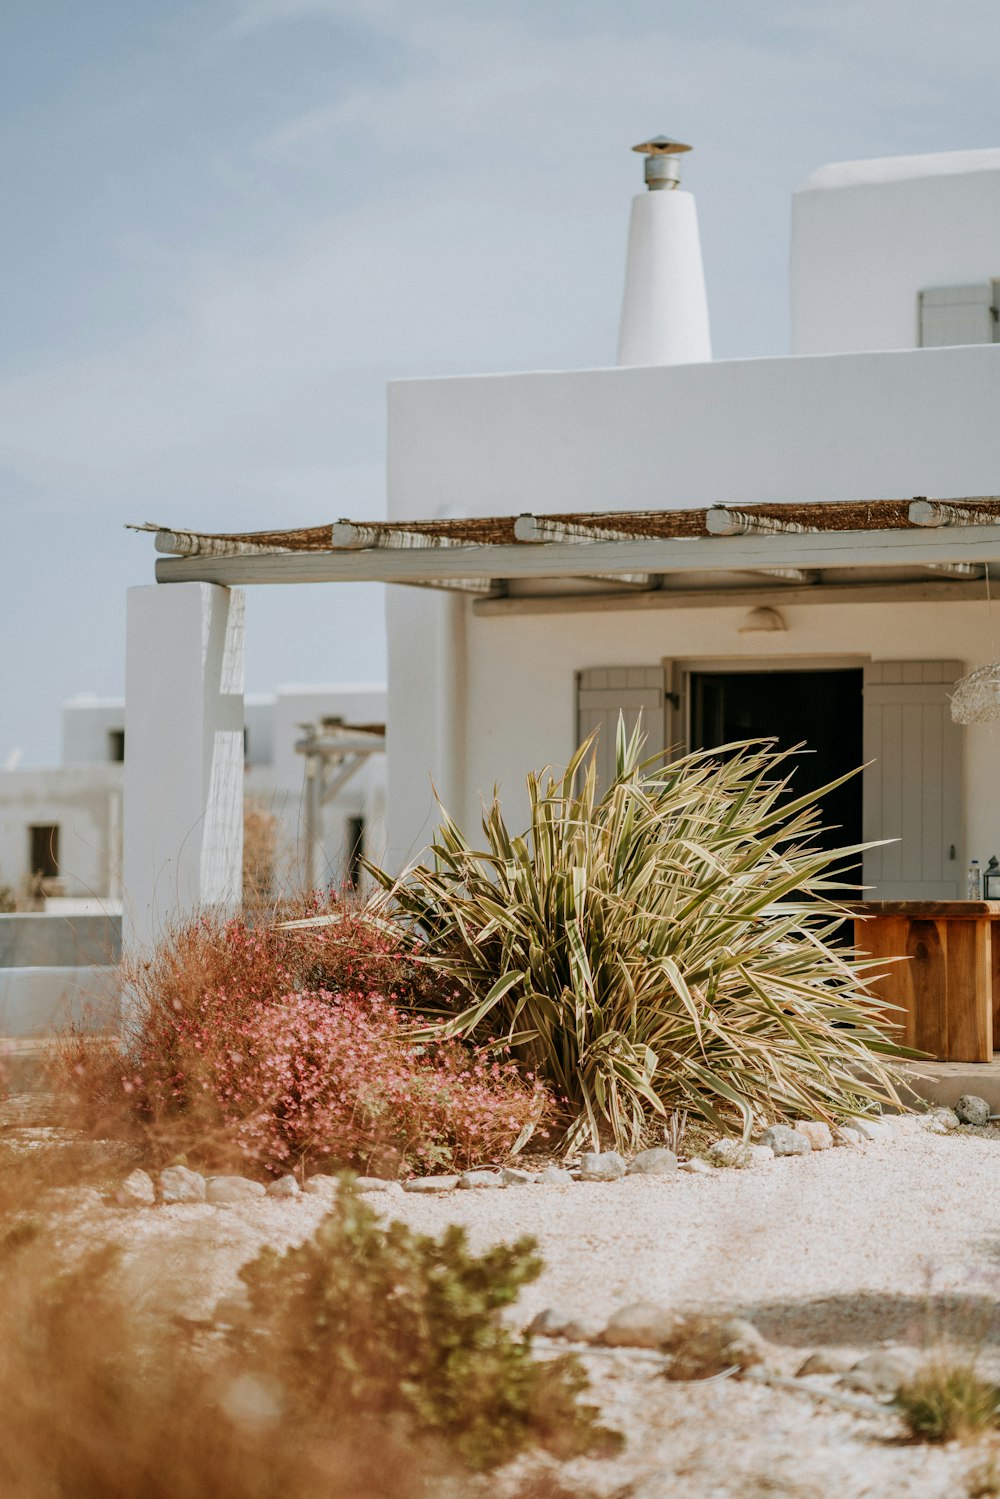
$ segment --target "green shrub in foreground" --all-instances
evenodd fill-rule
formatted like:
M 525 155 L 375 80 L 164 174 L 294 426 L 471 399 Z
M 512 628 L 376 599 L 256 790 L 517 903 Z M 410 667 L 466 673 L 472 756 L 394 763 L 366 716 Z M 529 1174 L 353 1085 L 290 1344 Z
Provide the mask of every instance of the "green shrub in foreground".
M 898 1391 L 895 1403 L 911 1435 L 918 1440 L 934 1443 L 966 1440 L 1000 1425 L 1000 1388 L 978 1375 L 972 1362 L 932 1361 Z
M 825 788 L 792 799 L 786 795 L 794 761 L 765 741 L 641 764 L 639 731 L 627 742 L 619 720 L 616 777 L 599 795 L 588 740 L 558 780 L 529 775 L 530 824 L 519 836 L 509 831 L 496 795 L 483 816 L 484 846 L 475 848 L 446 814 L 431 849 L 432 859 L 395 878 L 373 869 L 428 966 L 462 988 L 452 1010 L 423 1008 L 452 1037 L 505 1040 L 529 1074 L 542 1077 L 569 1106 L 569 1147 L 609 1137 L 625 1150 L 638 1145 L 649 1122 L 679 1108 L 699 1114 L 714 1128 L 751 1130 L 761 1119 L 863 1115 L 897 1099 L 891 1071 L 880 1057 L 899 1053 L 885 1033 L 885 1016 L 864 988 L 861 963 L 831 941 L 847 914 L 830 896 L 855 889 L 840 882 L 843 868 L 857 862 L 858 849 L 823 850 L 815 842 Z
M 534 1360 L 529 1340 L 508 1331 L 498 1316 L 542 1270 L 531 1238 L 472 1255 L 463 1229 L 450 1225 L 439 1239 L 415 1233 L 398 1221 L 383 1229 L 373 1211 L 349 1191 L 340 1192 L 336 1206 L 309 1241 L 280 1253 L 267 1248 L 240 1273 L 250 1292 L 254 1341 L 268 1369 L 310 1410 L 339 1421 L 399 1412 L 415 1434 L 439 1438 L 473 1468 L 492 1467 L 529 1445 L 540 1445 L 565 1458 L 616 1440 L 596 1424 L 596 1409 L 577 1402 L 587 1380 L 575 1359 Z

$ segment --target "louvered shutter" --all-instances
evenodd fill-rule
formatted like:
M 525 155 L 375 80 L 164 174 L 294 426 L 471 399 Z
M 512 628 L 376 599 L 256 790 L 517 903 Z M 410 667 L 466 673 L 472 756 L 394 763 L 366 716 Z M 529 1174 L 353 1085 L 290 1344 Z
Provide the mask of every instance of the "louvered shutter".
M 999 333 L 997 304 L 1000 282 L 925 290 L 919 294 L 920 347 L 939 347 L 997 342 Z
M 595 753 L 599 787 L 606 787 L 614 777 L 616 732 L 619 713 L 623 714 L 626 733 L 631 733 L 640 717 L 646 740 L 643 754 L 650 755 L 661 752 L 664 746 L 664 670 L 660 666 L 587 669 L 577 673 L 577 715 L 578 743 L 597 729 Z
M 871 899 L 955 899 L 964 895 L 962 730 L 951 721 L 948 692 L 965 668 L 959 661 L 870 662 L 864 672 L 864 738 L 863 839 L 893 838 L 899 841 L 865 852 L 862 878 Z

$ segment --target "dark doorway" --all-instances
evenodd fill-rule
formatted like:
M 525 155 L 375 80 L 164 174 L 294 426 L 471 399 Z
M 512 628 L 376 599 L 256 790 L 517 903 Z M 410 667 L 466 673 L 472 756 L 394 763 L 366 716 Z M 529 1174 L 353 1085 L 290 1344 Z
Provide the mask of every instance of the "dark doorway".
M 59 825 L 31 825 L 29 829 L 30 855 L 30 874 L 46 878 L 55 878 L 59 872 Z
M 740 740 L 775 737 L 782 749 L 802 743 L 806 751 L 794 759 L 791 796 L 824 785 L 862 764 L 863 674 L 861 669 L 717 672 L 690 673 L 691 748 L 710 748 Z M 828 849 L 860 843 L 862 835 L 862 781 L 858 774 L 823 800 L 824 828 L 816 841 Z

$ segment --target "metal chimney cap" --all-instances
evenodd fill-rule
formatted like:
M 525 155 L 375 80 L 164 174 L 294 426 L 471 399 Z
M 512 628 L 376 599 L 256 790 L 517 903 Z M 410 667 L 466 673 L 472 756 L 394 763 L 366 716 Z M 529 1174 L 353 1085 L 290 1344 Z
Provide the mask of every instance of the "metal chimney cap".
M 656 156 L 681 154 L 692 149 L 690 145 L 677 141 L 661 135 L 634 146 L 633 151 L 643 154 Z

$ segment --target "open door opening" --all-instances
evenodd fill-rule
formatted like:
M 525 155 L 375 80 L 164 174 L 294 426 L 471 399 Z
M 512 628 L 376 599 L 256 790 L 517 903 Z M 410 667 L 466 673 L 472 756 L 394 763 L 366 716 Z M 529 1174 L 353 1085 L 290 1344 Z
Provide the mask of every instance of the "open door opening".
M 863 670 L 842 669 L 719 671 L 692 671 L 689 676 L 690 742 L 692 749 L 709 749 L 734 741 L 774 737 L 783 750 L 802 743 L 805 751 L 789 762 L 792 773 L 790 797 L 821 786 L 860 766 L 863 759 Z M 862 842 L 862 778 L 860 773 L 827 795 L 822 804 L 823 826 L 815 841 L 829 850 Z

